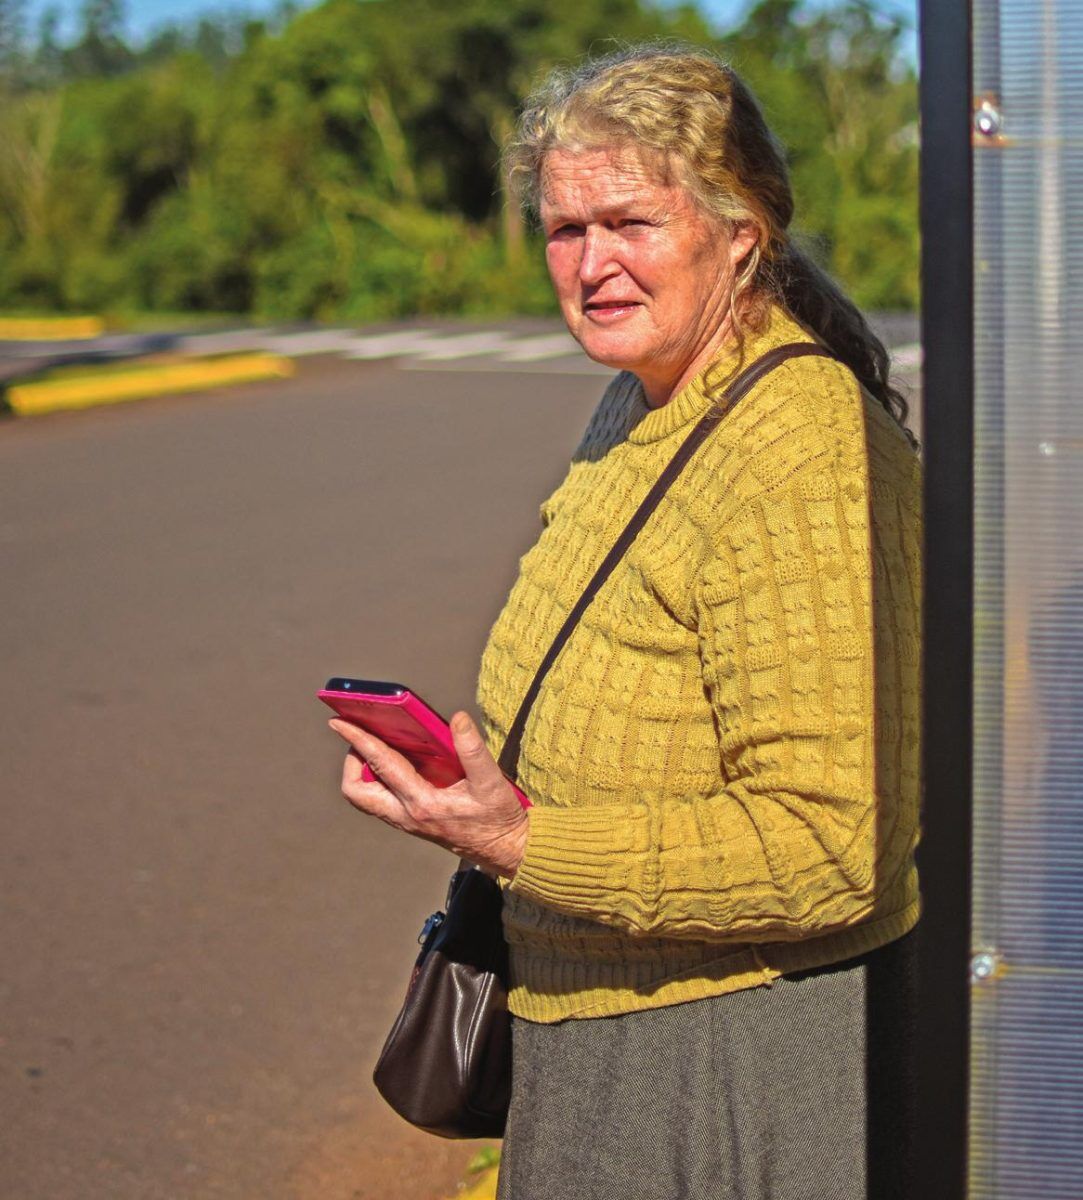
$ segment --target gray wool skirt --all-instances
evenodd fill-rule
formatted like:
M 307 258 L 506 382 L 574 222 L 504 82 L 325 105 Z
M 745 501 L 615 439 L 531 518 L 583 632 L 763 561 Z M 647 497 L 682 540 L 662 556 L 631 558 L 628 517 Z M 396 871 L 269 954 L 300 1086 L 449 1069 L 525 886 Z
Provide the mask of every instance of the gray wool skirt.
M 771 985 L 648 1011 L 547 1025 L 513 1019 L 513 1093 L 501 1164 L 497 1200 L 902 1200 L 909 1195 L 913 1093 L 913 1025 L 916 930 L 893 943 L 843 963 L 780 977 Z

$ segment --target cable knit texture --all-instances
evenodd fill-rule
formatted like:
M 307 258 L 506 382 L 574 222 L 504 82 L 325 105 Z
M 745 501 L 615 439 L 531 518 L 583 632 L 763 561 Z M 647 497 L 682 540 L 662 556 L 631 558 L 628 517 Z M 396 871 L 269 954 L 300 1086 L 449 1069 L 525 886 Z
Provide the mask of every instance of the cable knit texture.
M 921 476 L 918 459 L 883 407 L 862 392 L 850 370 L 830 359 L 803 356 L 774 369 L 735 406 L 692 459 L 584 615 L 542 687 L 524 731 L 518 781 L 534 802 L 525 859 L 504 893 L 513 1014 L 538 1022 L 625 1013 L 765 984 L 782 973 L 845 959 L 899 938 L 918 922 L 920 900 L 913 854 L 919 837 L 920 739 Z M 710 401 L 707 373 L 659 409 L 650 409 L 634 376 L 620 374 L 605 392 L 561 485 L 542 505 L 543 532 L 520 562 L 520 575 L 491 632 L 481 663 L 478 698 L 489 748 L 497 756 L 522 697 L 558 628 L 642 498 Z M 811 336 L 778 307 L 764 333 L 748 338 L 745 362 L 776 346 Z M 714 369 L 734 366 L 730 349 Z

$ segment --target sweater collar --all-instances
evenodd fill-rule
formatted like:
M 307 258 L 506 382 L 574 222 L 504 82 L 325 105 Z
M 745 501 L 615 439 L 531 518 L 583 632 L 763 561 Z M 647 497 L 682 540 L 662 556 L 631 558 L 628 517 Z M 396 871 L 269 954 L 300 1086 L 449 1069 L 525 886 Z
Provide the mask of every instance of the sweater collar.
M 648 404 L 641 384 L 635 379 L 632 389 L 633 398 L 632 425 L 627 439 L 632 443 L 645 444 L 660 440 L 683 428 L 704 414 L 718 394 L 717 386 L 711 387 L 712 382 L 727 377 L 737 362 L 737 346 L 730 341 L 709 364 L 666 404 L 654 409 Z M 764 328 L 761 332 L 746 334 L 744 366 L 748 366 L 768 350 L 790 342 L 802 342 L 815 340 L 807 330 L 777 303 L 772 305 Z

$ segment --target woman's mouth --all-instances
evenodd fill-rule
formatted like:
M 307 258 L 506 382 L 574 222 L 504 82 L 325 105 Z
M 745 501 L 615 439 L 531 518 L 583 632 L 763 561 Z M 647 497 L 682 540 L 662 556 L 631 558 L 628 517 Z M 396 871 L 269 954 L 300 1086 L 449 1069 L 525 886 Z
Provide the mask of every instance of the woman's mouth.
M 640 308 L 641 304 L 636 301 L 620 299 L 616 300 L 587 302 L 584 306 L 584 312 L 586 316 L 596 323 L 606 324 L 618 321 L 627 317 Z

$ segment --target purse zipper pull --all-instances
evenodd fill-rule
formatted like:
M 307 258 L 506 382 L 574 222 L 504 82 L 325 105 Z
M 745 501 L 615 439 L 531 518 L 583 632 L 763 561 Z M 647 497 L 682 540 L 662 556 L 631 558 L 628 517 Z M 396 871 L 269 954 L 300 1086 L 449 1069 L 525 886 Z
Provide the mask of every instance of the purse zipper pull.
M 442 911 L 437 911 L 430 915 L 426 920 L 417 939 L 419 944 L 424 944 L 432 933 L 442 924 L 445 918 L 445 913 Z

